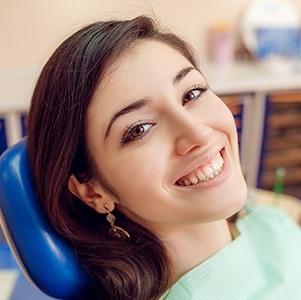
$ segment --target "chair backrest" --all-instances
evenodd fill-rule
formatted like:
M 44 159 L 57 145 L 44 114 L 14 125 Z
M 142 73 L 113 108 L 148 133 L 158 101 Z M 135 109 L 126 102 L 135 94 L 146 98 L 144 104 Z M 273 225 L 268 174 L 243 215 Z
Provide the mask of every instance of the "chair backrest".
M 4 152 L 0 159 L 0 219 L 3 232 L 18 263 L 27 278 L 46 294 L 52 297 L 62 299 L 83 299 L 88 286 L 88 277 L 81 266 L 78 263 L 75 253 L 68 243 L 56 233 L 54 229 L 47 220 L 37 200 L 34 185 L 31 178 L 26 147 L 26 138 L 5 152 Z

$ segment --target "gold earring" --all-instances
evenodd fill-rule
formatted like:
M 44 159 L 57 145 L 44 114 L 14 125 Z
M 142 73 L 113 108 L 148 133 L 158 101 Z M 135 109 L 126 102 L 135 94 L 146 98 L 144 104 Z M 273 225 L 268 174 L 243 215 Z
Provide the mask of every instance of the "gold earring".
M 111 227 L 108 232 L 108 236 L 113 240 L 123 241 L 127 241 L 131 238 L 130 237 L 129 233 L 125 230 L 119 227 L 114 224 L 116 219 L 114 215 L 111 212 L 108 205 L 104 203 L 104 207 L 107 213 L 106 220 L 110 223 Z

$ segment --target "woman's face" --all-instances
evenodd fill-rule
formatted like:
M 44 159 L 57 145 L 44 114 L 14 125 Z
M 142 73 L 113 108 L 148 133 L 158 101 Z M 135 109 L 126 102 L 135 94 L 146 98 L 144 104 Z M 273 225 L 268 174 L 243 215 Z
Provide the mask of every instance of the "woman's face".
M 132 50 L 121 57 L 108 71 L 98 88 L 88 109 L 87 122 L 87 138 L 89 149 L 101 173 L 114 191 L 118 199 L 118 208 L 130 218 L 149 228 L 170 227 L 209 222 L 229 217 L 242 207 L 246 198 L 246 188 L 240 167 L 235 124 L 231 113 L 222 101 L 209 89 L 203 76 L 189 61 L 178 52 L 165 44 L 152 41 L 144 41 L 136 44 Z

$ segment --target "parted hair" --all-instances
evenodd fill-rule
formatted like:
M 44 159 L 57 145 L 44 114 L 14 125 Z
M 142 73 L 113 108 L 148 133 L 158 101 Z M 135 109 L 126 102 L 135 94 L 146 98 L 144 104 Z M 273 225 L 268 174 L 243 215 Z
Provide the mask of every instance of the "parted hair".
M 119 212 L 117 207 L 114 212 L 119 226 L 127 230 L 131 236 L 130 242 L 111 241 L 107 234 L 110 224 L 105 220 L 105 216 L 98 213 L 71 194 L 68 188 L 68 179 L 73 173 L 80 182 L 87 182 L 96 176 L 101 184 L 105 185 L 101 175 L 101 170 L 97 170 L 86 144 L 87 109 L 95 91 L 109 67 L 138 41 L 152 40 L 164 43 L 177 50 L 197 68 L 197 63 L 193 51 L 183 39 L 168 31 L 159 27 L 156 21 L 146 16 L 140 16 L 130 20 L 117 20 L 93 23 L 81 29 L 65 40 L 52 55 L 42 70 L 34 91 L 28 119 L 28 151 L 31 169 L 36 186 L 39 200 L 55 230 L 69 242 L 90 278 L 94 289 L 93 299 L 133 299 L 138 300 L 157 299 L 171 286 L 171 263 L 167 252 L 159 237 L 149 230 L 131 220 Z

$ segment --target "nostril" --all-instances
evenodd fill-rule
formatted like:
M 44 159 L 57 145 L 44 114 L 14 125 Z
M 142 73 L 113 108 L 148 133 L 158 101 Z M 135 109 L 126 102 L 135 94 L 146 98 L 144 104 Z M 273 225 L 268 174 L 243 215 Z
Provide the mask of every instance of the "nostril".
M 177 142 L 176 151 L 178 155 L 186 155 L 186 154 L 194 152 L 201 148 L 200 147 L 200 146 L 194 143 L 193 143 L 187 139 L 181 139 L 181 140 Z
M 192 153 L 196 151 L 200 151 L 199 150 L 201 147 L 198 145 L 196 145 L 190 149 L 188 153 Z
M 188 137 L 189 138 L 183 138 L 177 142 L 176 149 L 176 153 L 179 155 L 185 155 L 193 153 L 200 150 L 200 149 L 208 144 L 209 140 L 209 139 L 205 142 L 201 142 Z

